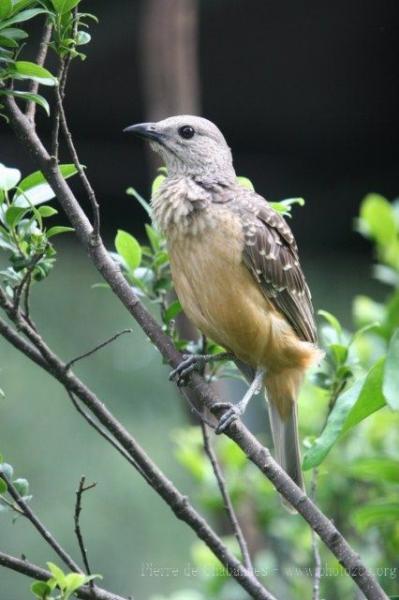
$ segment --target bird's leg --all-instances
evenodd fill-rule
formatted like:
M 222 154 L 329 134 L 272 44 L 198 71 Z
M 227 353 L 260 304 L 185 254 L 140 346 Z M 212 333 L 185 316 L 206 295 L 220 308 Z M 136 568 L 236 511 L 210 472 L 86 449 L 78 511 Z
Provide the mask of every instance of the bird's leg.
M 217 434 L 223 433 L 232 422 L 243 415 L 252 397 L 261 391 L 263 384 L 265 369 L 261 368 L 257 368 L 254 379 L 241 401 L 234 405 L 227 402 L 216 403 L 213 407 L 214 409 L 229 408 L 221 417 L 215 430 Z
M 174 381 L 179 385 L 183 385 L 186 377 L 195 370 L 200 370 L 208 363 L 225 360 L 232 360 L 233 356 L 231 353 L 227 352 L 216 354 L 183 354 L 183 360 L 178 366 L 178 367 L 171 371 L 169 375 L 169 379 Z

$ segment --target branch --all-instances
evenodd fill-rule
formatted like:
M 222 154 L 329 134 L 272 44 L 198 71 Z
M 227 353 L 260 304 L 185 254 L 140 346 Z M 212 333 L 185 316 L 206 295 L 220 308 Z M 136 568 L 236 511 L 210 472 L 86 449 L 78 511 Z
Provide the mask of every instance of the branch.
M 9 555 L 2 552 L 0 552 L 0 566 L 7 568 L 37 580 L 44 581 L 48 581 L 52 576 L 50 572 L 32 563 Z M 83 600 L 127 600 L 127 598 L 115 594 L 97 586 L 92 589 L 87 584 L 78 589 L 75 593 L 77 597 Z
M 48 45 L 51 39 L 52 30 L 52 26 L 50 22 L 46 21 L 43 28 L 42 36 L 35 62 L 38 66 L 43 66 L 47 57 Z M 35 123 L 36 103 L 30 100 L 27 104 L 25 115 L 33 125 L 34 121 Z M 39 82 L 32 80 L 29 87 L 28 93 L 37 94 L 39 86 Z
M 177 518 L 187 523 L 201 540 L 207 545 L 228 571 L 248 593 L 254 600 L 276 600 L 274 596 L 264 588 L 252 573 L 245 569 L 227 548 L 219 537 L 188 501 L 151 460 L 136 441 L 95 395 L 80 379 L 76 377 L 45 343 L 37 332 L 20 316 L 13 313 L 12 305 L 0 288 L 0 305 L 11 319 L 16 319 L 19 330 L 30 339 L 30 343 L 25 341 L 21 336 L 10 328 L 0 319 L 0 333 L 17 348 L 23 352 L 58 380 L 72 394 L 76 396 L 88 407 L 109 433 L 113 435 L 123 449 L 145 474 L 145 478 L 151 486 L 165 501 L 175 514 Z
M 77 170 L 90 202 L 93 216 L 93 230 L 91 234 L 94 243 L 96 243 L 98 239 L 100 231 L 100 216 L 99 207 L 95 193 L 87 177 L 84 169 L 80 162 L 76 151 L 71 133 L 69 129 L 60 92 L 57 87 L 56 92 L 59 110 L 61 126 L 64 134 L 69 151 L 72 157 L 73 162 Z
M 121 336 L 127 333 L 132 333 L 133 330 L 130 328 L 128 328 L 118 332 L 106 340 L 102 342 L 90 350 L 76 357 L 68 362 L 66 366 L 67 369 L 71 368 L 75 363 L 94 354 L 99 350 L 103 348 L 117 339 Z
M 82 573 L 81 569 L 61 546 L 54 537 L 47 529 L 30 507 L 22 498 L 13 484 L 5 475 L 6 474 L 0 472 L 0 478 L 7 484 L 8 492 L 22 512 L 25 517 L 29 520 L 43 538 L 51 547 L 66 565 L 74 572 Z
M 80 522 L 80 516 L 82 509 L 82 498 L 84 493 L 89 490 L 95 487 L 96 483 L 85 486 L 85 476 L 82 476 L 80 480 L 78 489 L 76 492 L 76 499 L 74 517 L 74 529 L 78 542 L 79 547 L 81 552 L 83 562 L 85 566 L 86 572 L 87 575 L 91 575 L 91 570 L 89 565 L 87 551 L 85 547 L 83 536 L 81 531 Z M 93 587 L 93 581 L 91 581 L 89 586 Z
M 230 521 L 236 538 L 240 548 L 244 564 L 248 570 L 253 571 L 253 567 L 245 538 L 234 509 L 226 484 L 223 473 L 211 444 L 208 430 L 206 425 L 201 421 L 201 426 L 204 444 L 204 448 L 212 466 L 217 483 L 222 496 L 227 514 Z
M 320 591 L 321 569 L 321 560 L 319 546 L 317 536 L 314 530 L 312 530 L 312 548 L 314 559 L 314 570 L 313 581 L 312 600 L 320 600 Z M 314 502 L 316 501 L 317 481 L 318 474 L 318 470 L 315 468 L 312 473 L 312 479 L 311 483 L 310 496 Z
M 171 367 L 176 368 L 181 361 L 181 355 L 174 346 L 173 342 L 163 331 L 135 294 L 125 279 L 118 266 L 110 257 L 100 238 L 93 244 L 91 225 L 69 186 L 62 176 L 56 162 L 51 158 L 29 122 L 19 109 L 13 97 L 7 97 L 5 101 L 11 124 L 18 138 L 42 170 L 74 228 L 79 239 L 88 252 L 95 266 Z M 369 600 L 387 600 L 387 596 L 379 584 L 362 562 L 360 558 L 333 524 L 293 481 L 272 457 L 269 450 L 261 445 L 246 427 L 239 420 L 232 423 L 226 431 L 227 435 L 237 443 L 247 456 L 266 476 L 278 491 L 304 518 L 317 533 Z M 199 374 L 192 374 L 188 379 L 188 385 L 197 392 L 203 403 L 211 412 L 215 412 L 214 405 L 218 403 L 217 397 Z M 91 409 L 95 412 L 92 402 Z
M 148 484 L 152 486 L 151 480 L 150 480 L 145 472 L 118 443 L 114 440 L 112 436 L 108 434 L 105 430 L 101 428 L 91 416 L 91 415 L 84 411 L 80 406 L 73 394 L 67 389 L 66 390 L 74 406 L 78 412 L 89 424 L 92 427 L 109 443 L 144 477 Z

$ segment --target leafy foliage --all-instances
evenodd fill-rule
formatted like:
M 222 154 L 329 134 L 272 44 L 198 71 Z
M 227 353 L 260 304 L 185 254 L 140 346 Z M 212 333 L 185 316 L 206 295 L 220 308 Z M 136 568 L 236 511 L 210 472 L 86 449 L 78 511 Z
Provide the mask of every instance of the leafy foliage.
M 89 13 L 81 13 L 78 9 L 81 0 L 2 0 L 0 7 L 0 96 L 12 96 L 18 99 L 34 102 L 43 108 L 48 116 L 50 112 L 49 103 L 42 94 L 33 93 L 28 90 L 15 88 L 15 83 L 23 80 L 35 81 L 38 85 L 51 86 L 59 85 L 57 78 L 45 68 L 31 61 L 19 60 L 25 41 L 29 37 L 29 33 L 24 29 L 28 22 L 37 17 L 44 16 L 46 20 L 52 27 L 52 38 L 48 44 L 61 59 L 79 57 L 84 60 L 85 56 L 78 48 L 89 43 L 91 39 L 90 35 L 86 30 L 88 26 L 87 21 L 92 20 L 97 21 L 96 17 Z
M 49 238 L 72 229 L 58 226 L 47 228 L 47 220 L 58 213 L 56 209 L 43 203 L 54 198 L 55 194 L 40 171 L 35 172 L 21 180 L 21 173 L 16 169 L 8 168 L 0 164 L 0 248 L 8 252 L 10 264 L 7 268 L 0 271 L 0 277 L 10 298 L 16 301 L 22 292 L 22 288 L 32 281 L 39 281 L 47 277 L 54 264 L 56 252 Z M 74 165 L 67 164 L 59 166 L 64 177 L 69 177 L 76 173 Z
M 318 436 L 310 435 L 305 439 L 304 469 L 321 468 L 321 478 L 326 487 L 324 464 L 333 450 L 327 469 L 334 471 L 338 463 L 342 472 L 339 485 L 353 481 L 367 491 L 361 499 L 348 492 L 346 502 L 348 514 L 352 515 L 350 524 L 355 527 L 360 535 L 366 536 L 376 528 L 382 532 L 397 521 L 399 506 L 397 498 L 399 455 L 381 456 L 378 445 L 364 438 L 361 457 L 351 461 L 346 460 L 349 433 L 367 420 L 368 428 L 378 440 L 384 434 L 378 419 L 369 420 L 370 415 L 380 414 L 382 410 L 397 409 L 399 400 L 398 364 L 399 360 L 399 296 L 397 290 L 399 286 L 399 209 L 380 196 L 366 196 L 361 206 L 357 229 L 375 243 L 379 263 L 374 270 L 376 276 L 393 288 L 384 305 L 364 296 L 354 300 L 354 311 L 357 330 L 353 333 L 346 331 L 336 317 L 326 310 L 319 311 L 321 322 L 320 334 L 325 356 L 319 367 L 310 373 L 301 398 L 301 413 L 314 414 L 315 398 L 322 399 L 320 407 L 327 403 L 323 426 Z M 301 557 L 305 565 L 311 550 L 310 540 L 301 524 L 290 522 L 290 528 L 284 527 L 272 488 L 248 464 L 240 450 L 227 438 L 217 438 L 217 449 L 237 512 L 250 505 L 257 528 L 266 531 L 272 547 L 256 556 L 255 564 L 260 571 L 271 569 L 277 548 L 273 547 L 273 531 L 278 530 L 275 542 L 284 535 L 291 548 L 291 553 Z M 170 288 L 170 273 L 165 242 L 153 225 L 146 225 L 147 242 L 142 246 L 142 261 L 139 266 L 133 261 L 133 270 L 129 269 L 126 251 L 117 247 L 119 260 L 129 280 L 139 293 L 161 306 L 161 315 L 165 328 L 174 335 L 176 346 L 187 351 L 218 352 L 222 350 L 207 339 L 201 348 L 177 337 L 171 324 L 181 308 L 177 301 L 165 306 Z M 204 453 L 199 427 L 174 432 L 173 437 L 176 448 L 176 458 L 195 480 L 200 503 L 218 519 L 223 519 L 224 507 L 208 460 Z M 228 598 L 231 591 L 228 577 L 201 577 L 205 597 Z M 218 568 L 212 555 L 201 542 L 193 545 L 191 558 L 199 573 Z M 285 216 L 290 216 L 294 204 L 304 205 L 303 199 L 292 199 L 272 204 L 273 208 Z M 334 515 L 334 492 L 327 486 L 328 492 L 321 494 L 321 499 Z M 151 218 L 151 207 L 132 187 L 127 192 L 136 199 Z M 234 374 L 222 364 L 208 374 L 211 379 Z M 390 535 L 388 555 L 399 551 L 399 534 Z M 163 171 L 153 181 L 152 192 L 156 192 L 166 176 Z M 239 554 L 235 541 L 227 535 L 224 539 Z M 251 182 L 245 178 L 239 178 L 240 184 L 253 189 Z M 306 593 L 306 586 L 296 583 L 297 593 Z M 323 417 L 321 407 L 317 412 L 319 422 Z M 384 207 L 381 223 L 378 209 Z M 133 256 L 137 254 L 130 239 Z M 184 590 L 179 594 L 195 593 Z M 156 267 L 161 261 L 161 271 Z
M 47 582 L 39 581 L 35 581 L 30 588 L 34 596 L 40 600 L 69 600 L 71 597 L 80 588 L 96 578 L 102 578 L 101 575 L 92 575 L 88 576 L 81 573 L 76 573 L 74 572 L 66 574 L 62 571 L 62 569 L 53 563 L 48 562 L 47 565 L 52 576 Z

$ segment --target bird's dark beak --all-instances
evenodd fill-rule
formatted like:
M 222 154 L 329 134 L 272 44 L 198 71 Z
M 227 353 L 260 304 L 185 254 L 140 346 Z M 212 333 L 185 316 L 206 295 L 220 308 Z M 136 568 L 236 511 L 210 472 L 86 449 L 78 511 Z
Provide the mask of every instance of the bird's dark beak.
M 125 128 L 122 132 L 135 134 L 137 136 L 142 138 L 156 141 L 160 143 L 162 142 L 162 134 L 157 128 L 155 123 L 138 123 L 140 124 L 135 124 Z

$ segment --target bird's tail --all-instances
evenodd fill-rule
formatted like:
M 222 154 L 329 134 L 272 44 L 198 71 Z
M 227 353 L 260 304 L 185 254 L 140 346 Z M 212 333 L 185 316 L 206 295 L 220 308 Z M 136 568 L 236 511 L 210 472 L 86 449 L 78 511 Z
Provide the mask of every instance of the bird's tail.
M 266 379 L 266 399 L 268 403 L 269 416 L 275 452 L 275 457 L 277 461 L 298 486 L 304 490 L 304 484 L 302 472 L 298 428 L 297 405 L 296 400 L 303 373 L 298 370 L 287 370 L 282 373 L 269 375 Z M 292 512 L 296 511 L 282 499 L 283 504 Z

